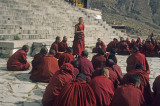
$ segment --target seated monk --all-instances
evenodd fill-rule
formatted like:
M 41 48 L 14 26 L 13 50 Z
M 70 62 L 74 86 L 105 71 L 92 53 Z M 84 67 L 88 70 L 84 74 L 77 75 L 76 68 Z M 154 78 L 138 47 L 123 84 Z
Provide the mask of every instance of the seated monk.
M 62 90 L 62 91 L 55 101 L 56 102 L 52 105 L 55 106 L 96 106 L 96 101 L 94 93 L 92 89 L 89 85 L 89 84 L 86 83 L 86 78 L 84 74 L 80 74 L 76 77 L 78 78 L 74 81 L 73 81 L 65 86 Z
M 50 80 L 48 86 L 47 86 L 43 96 L 42 102 L 43 106 L 53 106 L 53 104 L 57 97 L 60 93 L 64 86 L 68 84 L 69 82 L 73 80 L 73 73 L 74 69 L 73 65 L 72 65 L 69 63 L 65 63 L 61 68 L 60 70 L 56 72 Z
M 149 81 L 149 76 L 145 71 L 144 73 L 144 68 L 142 64 L 140 63 L 136 65 L 136 69 L 128 72 L 123 78 L 122 82 L 123 84 L 127 84 L 129 80 L 128 80 L 130 76 L 138 76 L 141 80 L 141 84 L 139 89 L 141 90 L 145 100 L 148 105 L 151 105 L 151 98 L 152 100 L 151 95 L 151 91 Z
M 58 62 L 56 58 L 53 56 L 52 57 L 51 54 L 55 55 L 55 51 L 51 49 L 49 55 L 50 53 L 50 56 L 43 56 L 40 60 L 38 64 L 36 66 L 36 70 L 32 70 L 31 74 L 30 79 L 35 82 L 41 82 L 48 83 L 50 79 L 54 74 L 56 72 L 59 70 Z M 42 52 L 43 50 L 42 51 L 43 47 L 41 50 L 42 53 L 44 54 L 47 54 L 47 50 L 48 51 L 47 48 L 45 49 L 46 51 L 43 52 L 45 53 Z M 35 69 L 34 67 L 33 69 Z
M 130 42 L 129 38 L 126 38 L 126 41 L 127 45 L 130 45 L 131 42 Z
M 106 51 L 106 47 L 104 42 L 99 38 L 97 40 L 96 46 L 97 47 L 93 48 L 92 52 L 95 53 L 97 53 L 99 48 L 103 49 L 105 53 Z
M 27 61 L 27 53 L 29 50 L 29 46 L 28 45 L 24 45 L 24 46 L 12 55 L 8 60 L 7 65 L 7 69 L 10 71 L 23 71 L 29 69 L 30 65 Z
M 127 55 L 131 53 L 130 52 L 128 45 L 125 41 L 121 41 L 121 43 L 119 43 L 118 50 L 117 49 L 118 54 L 122 55 L 125 54 Z
M 95 70 L 98 69 L 100 69 L 104 67 L 105 66 L 106 58 L 104 56 L 104 50 L 100 48 L 98 50 L 98 54 L 93 56 L 92 61 L 93 66 Z
M 151 57 L 149 56 L 154 56 L 155 52 L 154 51 L 154 47 L 150 40 L 145 41 L 147 42 L 142 46 L 142 52 L 145 56 L 149 57 L 147 56 Z
M 136 76 L 131 76 L 129 80 L 129 83 L 122 86 L 117 89 L 114 95 L 110 106 L 146 106 L 144 98 L 141 92 L 138 88 L 140 87 L 140 82 L 141 84 L 140 78 Z
M 88 53 L 85 49 L 83 52 L 82 50 L 81 56 L 77 59 L 79 60 L 77 60 L 79 64 L 78 68 L 79 68 L 80 73 L 82 73 L 86 76 L 87 80 L 88 83 L 91 79 L 92 73 L 93 75 L 94 69 L 92 63 L 88 58 Z
M 130 45 L 129 43 L 129 48 L 131 51 L 133 47 L 137 45 L 135 40 L 133 39 L 132 38 Z
M 69 63 L 74 60 L 75 60 L 74 56 L 72 55 L 73 51 L 74 50 L 70 47 L 68 47 L 66 52 L 62 54 L 61 55 L 59 58 L 58 63 L 60 67 L 65 63 Z
M 95 94 L 97 105 L 98 106 L 110 106 L 110 104 L 112 100 L 113 94 L 114 96 L 114 91 L 115 91 L 113 83 L 109 78 L 109 70 L 105 68 L 102 69 L 98 72 L 100 72 L 98 76 L 97 76 L 89 82 L 89 83 Z
M 59 43 L 58 47 L 58 51 L 61 52 L 66 52 L 68 47 L 67 41 L 67 37 L 65 36 L 64 36 L 62 41 Z
M 50 50 L 52 49 L 56 51 L 56 53 L 55 57 L 58 58 L 59 58 L 59 57 L 61 53 L 62 52 L 59 52 L 58 48 L 59 50 L 59 45 L 61 41 L 61 38 L 58 36 L 57 35 L 55 42 L 51 45 Z
M 109 52 L 110 52 L 112 48 L 115 48 L 117 51 L 118 46 L 118 42 L 119 43 L 117 39 L 115 38 L 114 37 L 113 41 L 110 42 L 107 46 L 106 51 Z
M 157 76 L 153 84 L 153 89 L 154 93 L 153 97 L 154 95 L 153 100 L 152 106 L 159 106 L 160 104 L 160 75 L 158 76 Z
M 122 77 L 122 72 L 119 66 L 115 64 L 113 60 L 112 59 L 108 59 L 106 62 L 106 67 L 109 71 L 109 77 L 110 75 L 109 79 L 113 82 L 115 89 L 119 86 L 122 80 L 123 76 Z
M 141 63 L 144 67 L 144 71 L 148 74 L 150 74 L 150 70 L 149 65 L 145 56 L 145 54 L 144 56 L 141 52 L 140 54 L 138 47 L 134 46 L 132 49 L 132 55 L 130 55 L 127 59 L 127 67 L 126 68 L 127 72 L 134 70 L 135 70 L 136 66 L 136 64 Z
M 71 63 L 74 67 L 74 75 L 75 79 L 76 77 L 79 73 L 78 65 L 78 61 L 77 60 L 73 60 Z
M 138 37 L 136 43 L 136 44 L 138 48 L 141 43 L 141 41 L 140 37 Z
M 106 59 L 106 60 L 110 59 L 114 60 L 115 64 L 117 64 L 116 49 L 114 48 L 112 48 L 110 52 L 111 53 L 105 53 L 104 56 Z

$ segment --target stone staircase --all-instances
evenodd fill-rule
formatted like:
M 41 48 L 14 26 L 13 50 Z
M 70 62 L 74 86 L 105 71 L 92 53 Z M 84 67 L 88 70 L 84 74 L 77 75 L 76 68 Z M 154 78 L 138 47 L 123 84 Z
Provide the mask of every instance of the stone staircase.
M 85 30 L 86 42 L 89 45 L 95 45 L 96 40 L 98 37 L 102 38 L 104 42 L 108 43 L 110 41 L 115 37 L 118 38 L 121 36 L 126 36 L 126 34 L 116 30 L 112 28 L 102 20 L 99 20 L 95 18 L 96 14 L 89 12 L 94 10 L 85 9 L 73 6 L 69 4 L 63 0 L 0 0 L 0 39 L 3 40 L 12 40 L 16 38 L 17 37 L 22 40 L 29 39 L 53 39 L 57 36 L 64 36 L 64 35 L 71 39 L 70 41 L 74 40 L 73 39 L 74 33 L 74 28 L 75 24 L 77 24 L 79 16 L 80 17 L 84 17 Z

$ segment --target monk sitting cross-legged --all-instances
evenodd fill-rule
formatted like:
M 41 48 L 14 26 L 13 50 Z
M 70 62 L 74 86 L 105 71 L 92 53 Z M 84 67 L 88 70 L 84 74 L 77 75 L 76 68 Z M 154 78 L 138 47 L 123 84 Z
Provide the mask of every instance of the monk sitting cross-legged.
M 86 79 L 85 75 L 81 73 L 81 74 L 78 75 L 76 80 L 71 82 L 72 83 L 67 84 L 62 90 L 60 94 L 56 99 L 54 104 L 52 105 L 55 106 L 97 106 L 96 103 L 96 101 L 94 93 L 92 89 L 89 85 L 89 84 L 86 83 Z
M 93 48 L 92 52 L 95 53 L 97 53 L 99 48 L 103 49 L 105 53 L 106 51 L 106 47 L 103 41 L 99 38 L 97 39 L 98 43 L 97 41 L 96 46 L 97 47 Z
M 141 84 L 140 78 L 136 76 L 133 76 L 129 77 L 129 83 L 122 86 L 117 89 L 114 95 L 110 106 L 146 106 L 144 98 L 141 92 L 138 88 L 140 87 L 140 82 Z
M 112 98 L 114 94 L 115 89 L 114 88 L 113 82 L 109 79 L 109 70 L 106 68 L 104 68 L 99 71 L 99 75 L 97 76 L 89 82 L 89 83 L 93 90 L 95 94 L 97 105 L 98 106 L 109 106 L 112 100 Z
M 67 41 L 67 37 L 65 36 L 64 35 L 63 39 L 59 44 L 58 48 L 59 52 L 66 52 L 68 47 Z
M 65 63 L 61 68 L 60 70 L 56 72 L 50 80 L 48 86 L 47 86 L 43 96 L 42 102 L 43 106 L 52 106 L 55 101 L 57 97 L 60 93 L 65 85 L 69 83 L 69 82 L 73 80 L 73 73 L 74 69 L 73 65 L 72 65 L 69 63 Z
M 115 38 L 114 37 L 113 41 L 110 42 L 107 46 L 106 51 L 109 52 L 110 52 L 112 48 L 115 48 L 117 51 L 118 46 L 118 42 L 119 43 L 117 39 Z
M 33 71 L 32 69 L 30 79 L 35 82 L 45 82 L 45 83 L 49 82 L 50 78 L 54 75 L 55 72 L 59 70 L 58 62 L 56 58 L 53 56 L 52 57 L 51 54 L 55 55 L 55 51 L 51 49 L 49 55 L 50 53 L 50 56 L 44 56 L 40 59 L 38 64 L 35 66 L 33 66 Z M 47 48 L 42 48 L 41 50 L 41 54 L 45 55 L 46 53 L 47 55 L 47 50 L 48 52 Z
M 29 50 L 29 46 L 27 45 L 25 45 L 21 48 L 23 49 L 20 49 L 11 56 L 8 60 L 7 65 L 7 69 L 10 71 L 23 71 L 29 69 L 30 65 L 27 61 L 27 53 Z
M 104 56 L 104 50 L 100 48 L 98 50 L 98 54 L 94 56 L 93 55 L 92 62 L 93 66 L 95 70 L 98 69 L 100 69 L 104 67 L 106 60 L 106 58 Z
M 59 58 L 58 63 L 60 67 L 65 63 L 69 63 L 74 60 L 75 60 L 74 56 L 72 55 L 73 51 L 74 50 L 70 47 L 68 47 L 66 52 L 62 54 L 61 55 Z
M 84 73 L 82 74 L 86 75 L 87 81 L 88 83 L 91 79 L 91 77 L 94 71 L 94 69 L 92 63 L 88 58 L 88 53 L 85 49 L 83 52 L 82 50 L 81 56 L 77 59 L 79 60 L 77 60 L 79 64 L 78 68 L 79 68 L 80 73 Z

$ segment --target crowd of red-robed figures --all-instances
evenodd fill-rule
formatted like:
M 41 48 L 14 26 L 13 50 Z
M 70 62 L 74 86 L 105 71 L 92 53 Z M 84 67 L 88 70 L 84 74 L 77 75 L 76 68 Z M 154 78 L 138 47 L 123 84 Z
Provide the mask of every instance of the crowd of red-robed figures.
M 151 92 L 149 81 L 150 68 L 145 56 L 146 55 L 158 54 L 159 48 L 158 42 L 153 41 L 148 39 L 144 42 L 139 39 L 136 41 L 132 40 L 131 43 L 127 38 L 126 42 L 122 37 L 120 43 L 115 39 L 107 45 L 107 49 L 105 47 L 104 43 L 99 39 L 93 51 L 98 54 L 94 55 L 91 61 L 88 58 L 88 52 L 84 49 L 76 59 L 72 54 L 74 52 L 72 48 L 67 46 L 67 37 L 63 37 L 63 41 L 60 41 L 60 37 L 57 37 L 55 42 L 52 45 L 49 51 L 45 47 L 41 48 L 40 52 L 34 56 L 34 58 L 32 61 L 32 69 L 29 73 L 30 75 L 30 79 L 34 82 L 42 82 L 49 83 L 44 93 L 42 101 L 43 106 L 144 106 L 148 105 L 153 106 L 160 106 L 160 75 L 156 78 L 153 84 L 153 92 Z M 8 60 L 7 65 L 7 69 L 11 71 L 21 71 L 29 69 L 30 65 L 27 61 L 27 52 L 29 51 L 29 47 L 25 44 L 21 49 L 14 53 Z M 123 77 L 121 69 L 117 64 L 118 60 L 115 53 L 119 51 L 123 51 L 122 53 L 128 50 L 131 54 L 127 59 L 127 67 L 126 69 L 127 73 Z M 109 53 L 106 53 L 107 50 Z

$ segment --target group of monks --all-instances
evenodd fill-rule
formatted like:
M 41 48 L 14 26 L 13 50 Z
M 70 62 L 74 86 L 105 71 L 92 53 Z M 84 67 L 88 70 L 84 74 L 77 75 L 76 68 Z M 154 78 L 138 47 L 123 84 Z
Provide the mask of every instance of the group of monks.
M 73 43 L 73 47 L 68 47 L 67 42 L 67 38 L 68 37 L 64 36 L 62 42 L 60 37 L 56 37 L 55 42 L 51 46 L 49 51 L 46 47 L 42 47 L 39 53 L 35 55 L 31 63 L 32 64 L 32 68 L 30 72 L 30 79 L 34 82 L 43 82 L 48 84 L 44 93 L 42 101 L 43 106 L 148 106 L 160 106 L 160 75 L 156 78 L 153 84 L 153 93 L 151 90 L 149 82 L 149 78 L 150 70 L 149 65 L 146 59 L 146 54 L 148 49 L 148 40 L 141 43 L 140 38 L 134 43 L 135 41 L 129 42 L 128 38 L 125 42 L 123 38 L 121 38 L 119 43 L 117 39 L 115 39 L 105 47 L 105 45 L 99 38 L 95 49 L 94 47 L 93 52 L 98 53 L 93 56 L 91 62 L 88 58 L 89 53 L 85 50 L 84 39 L 84 31 L 83 18 L 79 17 L 79 23 L 75 27 L 75 34 Z M 30 65 L 27 61 L 27 54 L 29 50 L 29 45 L 24 45 L 21 49 L 14 53 L 8 60 L 7 65 L 7 69 L 10 71 L 22 71 L 30 69 Z M 121 69 L 117 64 L 119 59 L 116 56 L 116 52 L 121 51 L 123 52 L 127 50 L 131 55 L 127 59 L 127 69 L 126 67 L 127 74 L 123 75 Z M 152 44 L 154 49 L 153 51 L 158 48 L 157 43 L 153 42 L 156 44 Z M 143 52 L 144 49 L 144 44 L 147 49 Z M 150 41 L 150 44 L 154 43 Z
M 123 37 L 120 38 L 120 41 L 119 41 L 115 38 L 106 46 L 108 47 L 106 47 L 104 42 L 99 38 L 97 40 L 96 46 L 97 47 L 93 48 L 92 52 L 95 53 L 97 53 L 97 49 L 100 48 L 101 48 L 105 51 L 110 52 L 112 48 L 115 48 L 118 54 L 123 55 L 128 55 L 130 54 L 133 47 L 133 46 L 137 46 L 138 47 L 140 52 L 142 53 L 147 57 L 159 57 L 160 55 L 160 48 L 159 41 L 157 40 L 153 40 L 153 35 L 152 33 L 151 38 L 147 38 L 146 40 L 142 40 L 142 42 L 140 38 L 137 38 L 136 42 L 133 38 L 130 42 L 129 38 L 128 37 L 125 41 Z

